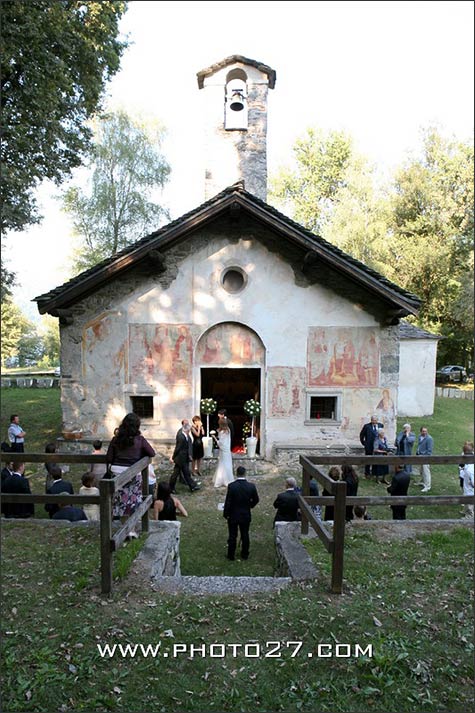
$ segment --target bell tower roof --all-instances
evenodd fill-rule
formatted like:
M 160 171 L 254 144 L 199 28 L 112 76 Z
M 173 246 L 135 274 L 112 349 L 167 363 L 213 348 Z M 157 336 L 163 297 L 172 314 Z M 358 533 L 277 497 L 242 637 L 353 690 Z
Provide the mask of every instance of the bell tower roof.
M 254 67 L 268 76 L 268 86 L 270 89 L 274 89 L 276 78 L 276 71 L 267 65 L 255 60 L 244 57 L 245 56 L 234 54 L 198 72 L 197 73 L 198 89 L 203 89 L 205 79 L 211 76 L 220 70 L 232 64 L 240 63 L 241 64 Z

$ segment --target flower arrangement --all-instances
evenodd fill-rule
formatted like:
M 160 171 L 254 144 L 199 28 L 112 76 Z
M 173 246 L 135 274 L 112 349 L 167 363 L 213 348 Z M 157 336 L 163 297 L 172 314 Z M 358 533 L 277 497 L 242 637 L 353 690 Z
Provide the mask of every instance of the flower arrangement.
M 258 402 L 253 399 L 250 399 L 245 402 L 243 407 L 246 414 L 251 415 L 251 438 L 254 434 L 254 421 L 255 417 L 259 415 L 261 411 L 261 406 Z
M 206 433 L 208 436 L 209 430 L 209 415 L 215 412 L 217 408 L 217 402 L 212 398 L 205 398 L 200 401 L 200 408 L 202 413 L 206 414 L 207 420 L 207 426 Z

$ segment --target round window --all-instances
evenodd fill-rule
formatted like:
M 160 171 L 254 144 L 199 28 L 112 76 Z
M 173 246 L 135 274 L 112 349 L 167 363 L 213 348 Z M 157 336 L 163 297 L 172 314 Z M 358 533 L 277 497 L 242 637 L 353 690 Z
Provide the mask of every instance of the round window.
M 224 271 L 222 275 L 222 283 L 223 287 L 227 292 L 232 294 L 241 291 L 244 287 L 246 283 L 246 274 L 241 269 L 236 267 L 232 267 Z

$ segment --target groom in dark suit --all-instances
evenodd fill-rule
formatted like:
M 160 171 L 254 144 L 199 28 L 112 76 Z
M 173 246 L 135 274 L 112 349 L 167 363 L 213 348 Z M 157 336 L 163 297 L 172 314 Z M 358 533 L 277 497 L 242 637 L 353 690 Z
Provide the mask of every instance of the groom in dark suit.
M 239 529 L 241 538 L 241 558 L 246 561 L 249 556 L 249 531 L 251 520 L 251 510 L 259 501 L 259 497 L 255 485 L 247 481 L 245 475 L 246 471 L 244 467 L 240 466 L 236 472 L 237 479 L 228 485 L 223 514 L 228 523 L 228 547 L 227 558 L 234 561 L 237 539 L 238 528 Z
M 169 482 L 172 493 L 175 492 L 176 482 L 180 473 L 184 481 L 192 493 L 200 489 L 200 484 L 193 479 L 190 473 L 190 464 L 192 461 L 192 444 L 191 427 L 188 420 L 184 419 L 182 422 L 182 428 L 176 433 L 176 445 L 172 456 L 170 460 L 175 465 L 174 470 Z

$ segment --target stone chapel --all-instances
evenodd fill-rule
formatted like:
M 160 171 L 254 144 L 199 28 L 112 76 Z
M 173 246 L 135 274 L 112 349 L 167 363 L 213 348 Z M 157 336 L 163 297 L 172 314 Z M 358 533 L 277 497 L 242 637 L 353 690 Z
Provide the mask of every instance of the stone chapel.
M 299 454 L 325 450 L 359 451 L 359 431 L 372 413 L 378 414 L 390 439 L 394 437 L 398 404 L 400 319 L 417 313 L 420 302 L 416 297 L 285 216 L 266 202 L 267 171 L 266 148 L 268 91 L 275 88 L 276 72 L 267 65 L 235 54 L 197 73 L 198 87 L 206 96 L 206 140 L 205 203 L 57 288 L 36 298 L 39 311 L 59 317 L 61 340 L 61 399 L 64 428 L 80 431 L 85 442 L 98 437 L 108 441 L 124 415 L 131 410 L 141 415 L 143 435 L 162 453 L 170 452 L 181 420 L 200 413 L 200 399 L 213 397 L 228 413 L 235 426 L 235 449 L 242 444 L 242 427 L 248 419 L 242 408 L 245 400 L 256 399 L 262 406 L 258 427 L 260 457 L 290 464 Z

